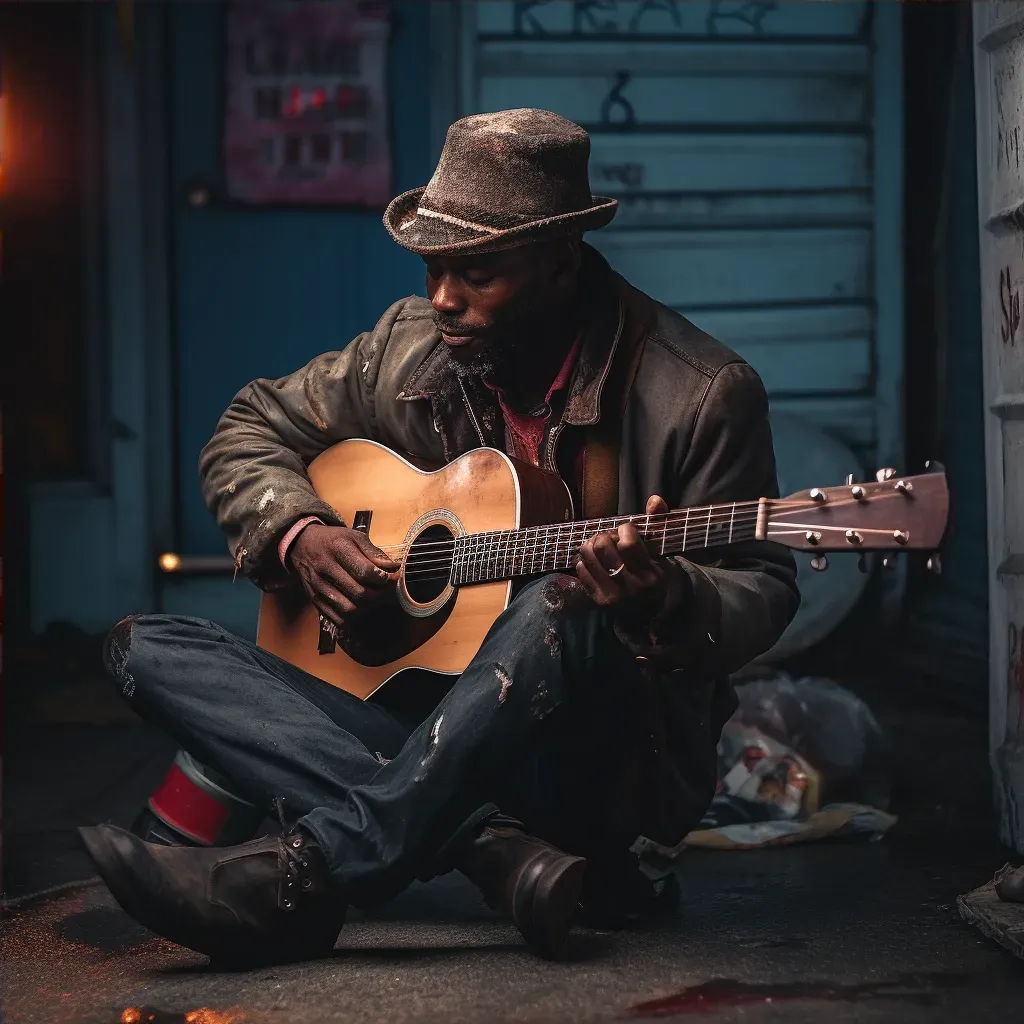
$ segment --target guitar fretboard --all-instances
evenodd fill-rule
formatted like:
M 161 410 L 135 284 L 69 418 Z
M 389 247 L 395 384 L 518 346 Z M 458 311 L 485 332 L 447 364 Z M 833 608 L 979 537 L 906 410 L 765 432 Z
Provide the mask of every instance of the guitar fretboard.
M 633 523 L 653 554 L 668 555 L 755 539 L 758 503 L 749 501 L 684 509 L 656 515 L 635 515 L 473 534 L 456 538 L 450 582 L 457 585 L 503 580 L 572 568 L 581 544 L 596 533 L 614 529 L 625 523 Z

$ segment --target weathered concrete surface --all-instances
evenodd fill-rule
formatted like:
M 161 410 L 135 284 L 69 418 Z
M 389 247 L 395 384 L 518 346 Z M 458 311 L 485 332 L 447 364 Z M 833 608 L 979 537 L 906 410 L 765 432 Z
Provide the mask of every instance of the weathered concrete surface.
M 128 1007 L 149 1007 L 157 1021 L 184 1021 L 186 1012 L 206 1007 L 246 1024 L 313 1024 L 320 1021 L 566 1021 L 675 1016 L 678 1008 L 717 1021 L 845 1021 L 977 1022 L 1014 1020 L 1024 1003 L 1024 966 L 962 922 L 954 904 L 970 879 L 991 874 L 988 865 L 963 856 L 934 856 L 896 842 L 729 854 L 696 853 L 686 858 L 684 907 L 678 919 L 629 933 L 581 933 L 575 963 L 545 964 L 526 953 L 515 930 L 495 918 L 455 875 L 412 890 L 373 918 L 349 922 L 331 960 L 227 975 L 210 972 L 204 959 L 150 936 L 121 913 L 100 885 L 22 908 L 6 925 L 0 943 L 5 1019 L 20 1024 L 114 1024 Z M 706 987 L 687 998 L 656 1002 L 697 986 Z
M 994 882 L 990 882 L 958 898 L 958 906 L 964 920 L 978 927 L 982 933 L 999 943 L 1016 956 L 1024 960 L 1024 903 L 1004 902 L 996 893 Z
M 956 898 L 985 883 L 1006 858 L 992 840 L 985 718 L 938 706 L 931 689 L 916 691 L 903 679 L 874 681 L 864 690 L 894 745 L 894 797 L 901 824 L 878 844 L 827 844 L 755 853 L 688 853 L 682 865 L 684 903 L 679 918 L 633 932 L 582 935 L 574 964 L 547 964 L 530 957 L 513 928 L 495 918 L 457 875 L 414 888 L 370 919 L 352 918 L 331 960 L 230 975 L 210 972 L 204 959 L 150 936 L 119 911 L 100 886 L 57 895 L 7 914 L 0 935 L 0 1016 L 5 1024 L 114 1024 L 128 1007 L 150 1007 L 154 1024 L 183 1023 L 186 1013 L 205 1007 L 219 1013 L 193 1019 L 198 1024 L 279 1024 L 331 1022 L 549 1022 L 686 1017 L 691 1011 L 702 1021 L 952 1024 L 1015 1021 L 1024 1013 L 1024 965 L 959 918 Z M 5 872 L 8 897 L 91 874 L 73 827 L 105 820 L 125 825 L 169 762 L 175 746 L 138 723 L 105 717 L 104 724 L 68 723 L 59 725 L 9 720 L 5 751 Z

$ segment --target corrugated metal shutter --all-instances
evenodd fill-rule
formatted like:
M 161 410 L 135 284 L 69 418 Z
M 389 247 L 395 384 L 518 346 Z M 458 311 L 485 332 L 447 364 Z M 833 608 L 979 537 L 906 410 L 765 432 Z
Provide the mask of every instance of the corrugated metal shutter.
M 899 17 L 861 3 L 687 2 L 499 2 L 464 4 L 461 113 L 525 106 L 549 108 L 585 126 L 592 135 L 592 188 L 621 199 L 621 212 L 611 227 L 588 237 L 631 282 L 677 309 L 748 358 L 764 378 L 776 409 L 804 415 L 848 443 L 866 464 L 899 459 L 902 331 L 899 200 L 899 90 Z M 888 39 L 885 105 L 875 103 L 879 18 L 896 27 Z M 884 144 L 891 182 L 880 210 L 876 151 Z

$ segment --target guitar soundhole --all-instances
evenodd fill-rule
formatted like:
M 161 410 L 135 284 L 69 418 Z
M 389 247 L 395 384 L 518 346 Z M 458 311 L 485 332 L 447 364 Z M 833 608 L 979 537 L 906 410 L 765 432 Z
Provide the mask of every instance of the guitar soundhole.
M 429 604 L 441 594 L 449 583 L 454 553 L 454 535 L 449 528 L 441 524 L 435 524 L 425 529 L 411 544 L 405 563 L 405 586 L 410 598 L 418 604 Z

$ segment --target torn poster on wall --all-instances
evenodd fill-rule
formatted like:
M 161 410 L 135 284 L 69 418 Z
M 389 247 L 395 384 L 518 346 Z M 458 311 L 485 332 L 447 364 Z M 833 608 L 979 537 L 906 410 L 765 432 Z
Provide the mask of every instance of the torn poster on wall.
M 391 161 L 386 73 L 391 13 L 389 0 L 230 0 L 227 13 L 226 104 L 224 153 L 227 194 L 230 198 L 251 203 L 305 203 L 383 206 L 391 199 Z

